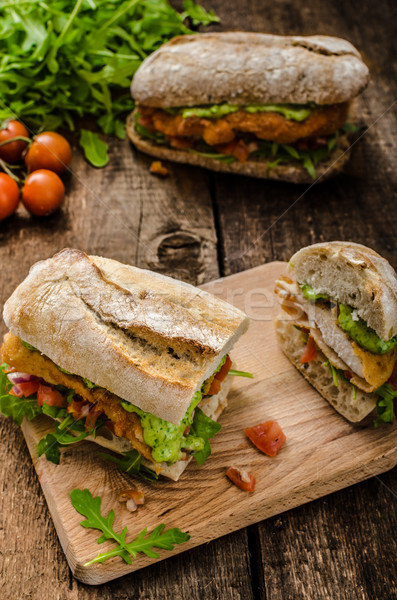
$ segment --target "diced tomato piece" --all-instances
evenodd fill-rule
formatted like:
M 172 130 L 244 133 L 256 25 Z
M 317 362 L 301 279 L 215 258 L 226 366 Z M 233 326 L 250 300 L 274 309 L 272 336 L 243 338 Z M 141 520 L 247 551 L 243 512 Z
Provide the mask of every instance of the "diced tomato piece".
M 300 360 L 301 363 L 307 363 L 311 361 L 316 357 L 317 351 L 316 345 L 314 339 L 309 335 L 307 343 L 303 354 Z
M 88 431 L 94 428 L 97 420 L 100 415 L 103 414 L 101 410 L 97 409 L 93 406 L 90 410 L 86 418 L 85 423 L 85 429 Z
M 221 382 L 219 379 L 215 378 L 214 378 L 208 391 L 208 395 L 214 395 L 218 394 L 221 388 Z
M 284 444 L 287 439 L 280 426 L 276 421 L 271 420 L 243 430 L 248 437 L 257 448 L 267 455 L 273 457 L 277 454 Z
M 65 407 L 67 403 L 66 399 L 59 391 L 54 389 L 48 385 L 38 384 L 37 395 L 37 402 L 40 407 L 46 404 L 50 406 L 61 407 Z
M 233 465 L 228 468 L 226 475 L 236 486 L 245 491 L 252 492 L 254 491 L 256 483 L 255 477 L 249 472 L 239 469 Z
M 18 384 L 17 383 L 17 387 L 21 390 L 22 394 L 20 394 L 24 397 L 28 397 L 36 393 L 40 385 L 38 381 L 32 381 L 30 382 L 26 382 Z
M 221 382 L 225 379 L 232 365 L 232 362 L 229 356 L 227 356 L 225 361 L 220 370 L 216 373 L 215 378 Z

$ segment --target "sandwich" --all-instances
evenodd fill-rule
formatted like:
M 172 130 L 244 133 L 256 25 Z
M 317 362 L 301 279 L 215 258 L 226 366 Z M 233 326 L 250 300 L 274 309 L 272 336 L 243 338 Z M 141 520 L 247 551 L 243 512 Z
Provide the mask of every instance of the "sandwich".
M 225 407 L 232 374 L 241 373 L 233 370 L 229 354 L 233 345 L 248 328 L 249 321 L 246 315 L 227 303 L 193 286 L 159 274 L 72 249 L 64 249 L 53 257 L 33 265 L 28 275 L 5 303 L 3 317 L 8 329 L 1 350 L 3 365 L 3 397 L 0 392 L 0 410 L 8 416 L 32 418 L 43 413 L 56 421 L 54 431 L 39 443 L 38 452 L 59 463 L 59 447 L 85 438 L 132 459 L 131 469 L 139 464 L 146 473 L 161 474 L 177 481 L 193 455 L 201 465 L 211 452 L 209 440 L 221 427 L 216 421 Z
M 127 119 L 128 136 L 138 149 L 157 158 L 198 165 L 217 171 L 310 184 L 320 176 L 324 179 L 339 172 L 347 160 L 349 144 L 347 133 L 353 127 L 348 121 L 352 100 L 368 85 L 369 73 L 356 48 L 346 40 L 327 36 L 286 36 L 241 32 L 225 32 L 176 37 L 143 61 L 132 81 L 131 92 L 136 104 L 134 112 Z
M 335 241 L 315 244 L 304 248 L 293 255 L 288 265 L 287 275 L 280 277 L 276 284 L 276 292 L 281 300 L 282 311 L 276 320 L 276 332 L 281 348 L 293 364 L 304 376 L 338 412 L 351 422 L 359 422 L 377 408 L 378 416 L 374 423 L 393 422 L 393 400 L 397 393 L 397 275 L 387 260 L 371 249 L 356 243 Z

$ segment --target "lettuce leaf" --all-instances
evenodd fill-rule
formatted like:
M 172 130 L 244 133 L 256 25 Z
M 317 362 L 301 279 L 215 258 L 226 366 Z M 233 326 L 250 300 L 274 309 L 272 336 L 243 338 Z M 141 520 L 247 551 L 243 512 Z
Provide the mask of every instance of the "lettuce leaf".
M 190 429 L 190 433 L 194 436 L 202 438 L 204 441 L 204 449 L 194 454 L 195 459 L 198 465 L 201 466 L 211 454 L 211 445 L 210 447 L 209 439 L 215 436 L 222 428 L 220 424 L 214 421 L 203 412 L 200 408 L 196 408 L 193 422 Z

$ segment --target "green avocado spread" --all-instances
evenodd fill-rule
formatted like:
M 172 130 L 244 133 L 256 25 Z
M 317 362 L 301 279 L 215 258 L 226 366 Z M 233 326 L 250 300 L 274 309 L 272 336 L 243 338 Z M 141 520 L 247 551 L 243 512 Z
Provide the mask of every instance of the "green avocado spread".
M 363 319 L 357 315 L 353 319 L 353 314 L 355 309 L 347 305 L 339 304 L 339 311 L 338 322 L 340 326 L 358 345 L 372 353 L 377 354 L 386 354 L 392 350 L 397 346 L 397 336 L 394 337 L 387 341 L 385 341 L 379 337 L 375 331 L 367 325 Z
M 362 348 L 374 354 L 386 354 L 392 350 L 397 346 L 397 335 L 387 341 L 380 338 L 376 332 L 366 324 L 364 320 L 356 314 L 354 308 L 348 305 L 338 303 L 338 324 L 345 333 Z M 331 300 L 326 294 L 316 293 L 309 284 L 299 284 L 305 298 L 312 302 Z
M 126 401 L 121 402 L 122 407 L 129 412 L 135 412 L 140 417 L 145 443 L 152 448 L 152 457 L 157 462 L 164 462 L 173 463 L 180 459 L 181 449 L 187 450 L 195 453 L 203 450 L 206 442 L 202 437 L 191 435 L 184 436 L 185 429 L 193 424 L 194 416 L 194 412 L 202 398 L 202 390 L 195 393 L 188 409 L 184 417 L 179 425 L 175 425 L 152 414 L 144 411 Z M 221 369 L 226 360 L 226 355 L 220 362 L 213 374 L 214 375 Z M 204 389 L 206 381 L 201 388 Z
M 319 293 L 314 292 L 314 290 L 310 285 L 306 284 L 301 284 L 303 285 L 300 285 L 301 290 L 305 298 L 312 302 L 322 301 L 326 301 L 329 300 L 329 296 L 325 294 Z
M 276 112 L 282 114 L 285 118 L 299 122 L 307 119 L 310 115 L 313 109 L 309 106 L 305 105 L 283 104 L 260 104 L 240 106 L 224 103 L 215 105 L 198 107 L 176 109 L 176 111 L 182 114 L 183 118 L 187 118 L 195 116 L 202 118 L 220 118 L 228 114 L 230 114 L 242 109 L 251 114 L 262 112 Z M 174 109 L 169 109 L 170 113 Z
M 201 400 L 203 394 L 199 391 L 196 392 L 190 405 L 184 417 L 179 425 L 175 425 L 152 414 L 144 411 L 125 401 L 121 402 L 122 407 L 129 412 L 134 412 L 138 414 L 140 418 L 146 444 L 153 448 L 152 455 L 153 459 L 157 462 L 164 462 L 173 463 L 180 459 L 181 450 L 182 444 L 184 449 L 195 451 L 201 451 L 204 447 L 204 439 L 189 435 L 184 438 L 184 433 L 187 427 L 193 423 L 193 413 L 198 404 Z

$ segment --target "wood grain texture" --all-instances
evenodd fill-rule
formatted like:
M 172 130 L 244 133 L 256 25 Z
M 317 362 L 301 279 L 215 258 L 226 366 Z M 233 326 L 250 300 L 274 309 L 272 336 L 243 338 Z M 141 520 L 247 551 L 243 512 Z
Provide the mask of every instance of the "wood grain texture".
M 205 238 L 209 238 L 209 259 L 205 265 L 194 257 L 202 256 L 194 242 L 165 245 L 161 267 L 172 276 L 199 275 L 206 282 L 219 274 L 229 274 L 273 260 L 287 260 L 294 251 L 311 242 L 334 239 L 351 239 L 374 247 L 397 266 L 395 199 L 396 125 L 394 108 L 378 121 L 355 148 L 347 175 L 307 192 L 294 208 L 287 210 L 306 188 L 268 182 L 253 182 L 246 178 L 210 175 L 199 169 L 171 165 L 172 177 L 168 182 L 151 178 L 146 172 L 151 160 L 136 155 L 126 143 L 112 141 L 109 166 L 99 171 L 87 166 L 80 153 L 75 151 L 65 210 L 47 220 L 28 219 L 21 209 L 19 216 L 0 226 L 0 305 L 26 273 L 31 264 L 69 244 L 143 266 L 156 261 L 156 240 L 170 234 L 169 224 L 190 232 L 184 213 L 205 228 Z M 397 470 L 275 517 L 97 588 L 86 586 L 71 578 L 21 432 L 10 422 L 1 420 L 0 471 L 0 580 L 2 598 L 81 600 L 167 599 L 190 600 L 249 599 L 282 600 L 313 599 L 342 600 L 397 599 L 395 560 L 397 519 Z M 345 36 L 363 51 L 373 79 L 362 100 L 364 119 L 371 124 L 395 99 L 395 3 L 390 0 L 334 2 L 283 0 L 199 0 L 207 8 L 214 7 L 223 22 L 213 30 L 242 29 L 282 34 L 324 34 Z M 97 194 L 113 202 L 111 212 L 86 190 L 95 186 Z M 281 214 L 280 223 L 264 233 Z M 183 268 L 186 254 L 190 261 L 189 269 Z M 194 196 L 180 195 L 181 187 Z M 148 195 L 145 185 L 154 190 Z
M 354 426 L 338 415 L 300 375 L 283 355 L 277 344 L 273 320 L 281 308 L 273 293 L 274 282 L 285 270 L 285 263 L 273 262 L 203 286 L 219 297 L 230 301 L 252 317 L 251 328 L 238 343 L 233 352 L 235 362 L 254 374 L 254 380 L 238 379 L 229 395 L 229 408 L 221 417 L 222 431 L 212 442 L 213 454 L 204 467 L 191 465 L 178 483 L 161 480 L 153 484 L 138 483 L 146 498 L 145 505 L 132 515 L 117 500 L 118 493 L 132 485 L 129 477 L 97 458 L 97 445 L 85 442 L 64 450 L 59 467 L 36 454 L 37 444 L 53 426 L 44 416 L 22 424 L 22 428 L 60 540 L 73 574 L 81 581 L 93 585 L 103 583 L 151 564 L 154 560 L 140 555 L 131 566 L 116 557 L 105 564 L 83 565 L 98 554 L 112 548 L 112 542 L 99 549 L 96 542 L 98 535 L 79 526 L 81 518 L 72 507 L 69 496 L 71 489 L 89 487 L 92 494 L 101 496 L 104 515 L 113 507 L 116 513 L 115 530 L 120 531 L 127 525 L 132 540 L 146 526 L 150 532 L 162 521 L 169 527 L 177 526 L 191 535 L 190 541 L 174 549 L 173 554 L 186 550 L 319 497 L 390 469 L 397 464 L 397 425 L 374 429 L 371 418 L 365 423 Z M 243 428 L 270 419 L 277 419 L 289 441 L 277 457 L 270 459 L 258 451 L 246 438 Z M 231 463 L 253 472 L 257 479 L 255 494 L 244 493 L 230 483 L 224 475 Z M 161 558 L 167 558 L 171 553 L 160 551 Z

